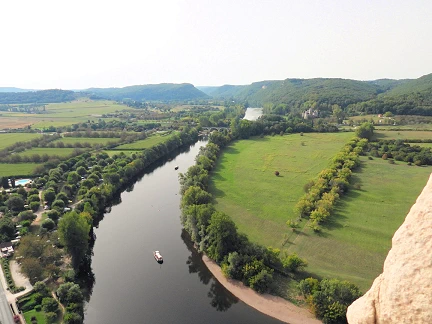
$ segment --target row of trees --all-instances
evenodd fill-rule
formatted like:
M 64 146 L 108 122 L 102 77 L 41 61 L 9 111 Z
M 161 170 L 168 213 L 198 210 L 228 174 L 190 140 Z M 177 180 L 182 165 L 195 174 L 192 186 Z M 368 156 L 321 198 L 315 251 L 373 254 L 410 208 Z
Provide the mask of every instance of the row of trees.
M 344 146 L 344 148 L 333 159 L 329 168 L 320 172 L 318 179 L 311 182 L 306 186 L 307 193 L 299 200 L 295 207 L 295 212 L 301 217 L 310 217 L 310 222 L 309 226 L 315 231 L 320 231 L 320 224 L 325 221 L 331 214 L 335 203 L 339 198 L 349 187 L 349 181 L 353 169 L 359 165 L 359 154 L 361 154 L 369 142 L 365 139 L 354 138 Z M 288 225 L 292 224 L 291 221 Z

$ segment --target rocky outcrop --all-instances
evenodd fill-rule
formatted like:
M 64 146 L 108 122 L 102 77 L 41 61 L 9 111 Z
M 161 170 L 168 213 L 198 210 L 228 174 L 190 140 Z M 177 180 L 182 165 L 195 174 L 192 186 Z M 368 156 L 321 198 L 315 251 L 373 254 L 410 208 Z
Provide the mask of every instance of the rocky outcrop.
M 383 272 L 380 276 L 376 278 L 370 290 L 363 296 L 357 300 L 348 308 L 347 319 L 350 324 L 389 323 L 432 323 L 432 176 L 408 214 L 404 222 L 394 235 L 392 241 L 392 247 L 385 261 Z

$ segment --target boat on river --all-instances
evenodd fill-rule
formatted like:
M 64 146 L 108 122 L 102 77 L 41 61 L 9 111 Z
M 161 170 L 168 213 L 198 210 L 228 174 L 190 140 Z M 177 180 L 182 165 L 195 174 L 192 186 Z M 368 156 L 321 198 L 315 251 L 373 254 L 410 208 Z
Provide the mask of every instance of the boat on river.
M 155 260 L 159 263 L 163 263 L 163 259 L 159 251 L 155 251 L 153 252 Z

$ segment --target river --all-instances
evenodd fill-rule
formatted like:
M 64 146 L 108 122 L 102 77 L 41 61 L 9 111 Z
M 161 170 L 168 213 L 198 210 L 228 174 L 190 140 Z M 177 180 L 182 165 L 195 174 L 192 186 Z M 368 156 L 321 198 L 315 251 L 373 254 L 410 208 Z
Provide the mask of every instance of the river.
M 162 163 L 138 180 L 131 189 L 121 194 L 121 203 L 114 206 L 94 230 L 96 239 L 93 251 L 92 265 L 95 281 L 90 299 L 85 308 L 85 324 L 160 323 L 248 323 L 275 324 L 281 322 L 259 312 L 240 301 L 215 280 L 201 260 L 181 226 L 179 204 L 180 200 L 178 176 L 178 172 L 184 172 L 193 164 L 200 147 L 207 143 L 200 140 L 188 150 Z M 154 260 L 152 251 L 159 250 L 164 258 L 164 262 L 161 266 Z M 175 166 L 179 166 L 179 170 L 175 171 Z

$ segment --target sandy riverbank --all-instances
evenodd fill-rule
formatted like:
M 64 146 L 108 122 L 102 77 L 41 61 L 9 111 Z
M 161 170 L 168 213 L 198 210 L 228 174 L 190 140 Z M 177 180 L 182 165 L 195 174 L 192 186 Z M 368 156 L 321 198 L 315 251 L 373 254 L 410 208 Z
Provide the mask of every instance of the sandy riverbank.
M 297 324 L 314 324 L 321 323 L 321 321 L 317 320 L 309 311 L 293 304 L 282 298 L 266 294 L 259 294 L 250 288 L 244 286 L 241 282 L 225 278 L 219 266 L 213 261 L 204 255 L 202 259 L 208 268 L 221 284 L 234 295 L 245 303 L 263 313 L 286 323 Z

